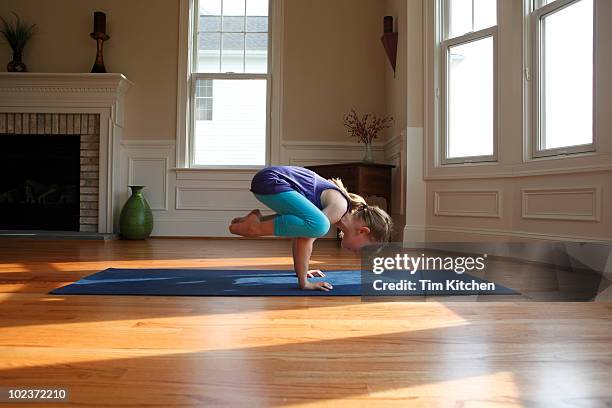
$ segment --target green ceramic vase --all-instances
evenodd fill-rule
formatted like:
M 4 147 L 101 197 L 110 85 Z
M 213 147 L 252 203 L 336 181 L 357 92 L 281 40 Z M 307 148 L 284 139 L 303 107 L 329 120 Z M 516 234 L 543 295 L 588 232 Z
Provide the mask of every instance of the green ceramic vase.
M 120 234 L 122 238 L 132 240 L 143 240 L 149 237 L 153 228 L 153 215 L 150 207 L 144 196 L 142 191 L 145 186 L 128 186 L 132 189 L 132 194 L 123 207 L 120 216 Z

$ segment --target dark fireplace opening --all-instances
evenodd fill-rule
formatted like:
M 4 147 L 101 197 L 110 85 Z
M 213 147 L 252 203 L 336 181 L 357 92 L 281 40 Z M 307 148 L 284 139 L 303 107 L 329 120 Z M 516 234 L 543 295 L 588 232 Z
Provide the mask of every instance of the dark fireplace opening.
M 1 146 L 0 153 L 0 229 L 11 230 L 50 230 L 79 231 L 80 199 L 79 195 L 80 183 L 80 135 L 2 135 L 0 139 Z

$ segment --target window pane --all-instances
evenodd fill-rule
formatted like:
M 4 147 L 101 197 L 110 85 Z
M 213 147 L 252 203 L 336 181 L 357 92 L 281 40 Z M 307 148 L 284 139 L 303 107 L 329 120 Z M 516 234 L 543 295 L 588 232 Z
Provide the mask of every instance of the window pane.
M 490 155 L 494 153 L 493 145 L 494 135 L 494 90 L 493 37 L 487 37 L 480 40 L 455 46 L 449 48 L 448 75 L 448 121 L 447 158 L 453 158 L 475 156 Z
M 198 56 L 198 71 L 203 72 L 220 72 L 220 57 L 221 33 L 199 33 Z
M 268 32 L 268 17 L 263 17 L 247 16 L 247 32 Z
M 206 80 L 201 82 L 205 83 L 204 84 L 204 95 L 202 96 L 208 97 L 212 97 L 212 80 Z
M 269 0 L 247 0 L 246 6 L 247 8 L 247 16 L 268 16 L 269 4 Z
M 200 15 L 217 16 L 221 16 L 221 0 L 200 0 Z
M 245 38 L 244 34 L 228 33 L 222 33 L 222 61 L 221 72 L 237 72 L 241 73 L 244 72 L 244 46 Z
M 208 16 L 200 15 L 200 26 L 199 31 L 212 32 L 217 32 L 221 31 L 221 16 Z
M 268 0 L 247 0 L 247 31 L 252 32 L 268 32 L 268 11 L 269 5 Z
M 449 31 L 450 37 L 456 37 L 472 31 L 472 0 L 449 0 L 450 4 L 450 12 L 449 21 L 450 27 Z
M 223 19 L 223 32 L 245 32 L 245 16 L 236 17 L 224 16 Z
M 474 0 L 474 31 L 480 30 L 494 26 L 497 24 L 497 0 Z
M 196 98 L 196 121 L 212 120 L 212 98 Z
M 268 34 L 249 34 L 246 35 L 246 71 L 253 73 L 267 73 L 267 61 L 268 39 Z
M 214 96 L 214 109 L 211 121 L 196 120 L 195 126 L 194 153 L 195 165 L 265 165 L 267 94 L 267 80 L 213 80 Z
M 223 0 L 222 8 L 223 16 L 245 16 L 245 0 Z
M 582 0 L 574 4 L 542 18 L 543 48 L 543 102 L 543 123 L 541 149 L 549 149 L 593 143 L 593 107 L 593 0 Z

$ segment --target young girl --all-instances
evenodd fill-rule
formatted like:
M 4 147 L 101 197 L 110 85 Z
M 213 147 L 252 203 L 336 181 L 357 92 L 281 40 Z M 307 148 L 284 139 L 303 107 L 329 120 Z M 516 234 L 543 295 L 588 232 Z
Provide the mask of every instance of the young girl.
M 233 219 L 229 227 L 231 233 L 247 237 L 274 236 L 293 237 L 293 251 L 294 267 L 301 289 L 330 291 L 333 286 L 326 282 L 308 282 L 307 277 L 325 277 L 321 271 L 308 269 L 314 241 L 328 232 L 331 224 L 335 224 L 341 231 L 342 247 L 357 252 L 364 246 L 389 241 L 393 222 L 389 215 L 378 206 L 368 205 L 361 196 L 349 193 L 339 179 L 326 180 L 312 171 L 301 167 L 289 166 L 271 166 L 261 170 L 252 178 L 251 191 L 258 200 L 274 211 L 274 215 L 263 217 L 259 209 L 252 210 L 247 216 Z

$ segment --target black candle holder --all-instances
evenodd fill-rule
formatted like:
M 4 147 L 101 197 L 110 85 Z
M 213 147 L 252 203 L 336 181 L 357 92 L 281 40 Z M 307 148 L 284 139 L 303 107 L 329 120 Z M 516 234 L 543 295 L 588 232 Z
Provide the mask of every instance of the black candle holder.
M 89 35 L 97 41 L 97 53 L 95 62 L 92 68 L 91 73 L 107 73 L 104 65 L 103 54 L 103 43 L 111 38 L 106 33 L 100 32 L 93 32 Z

